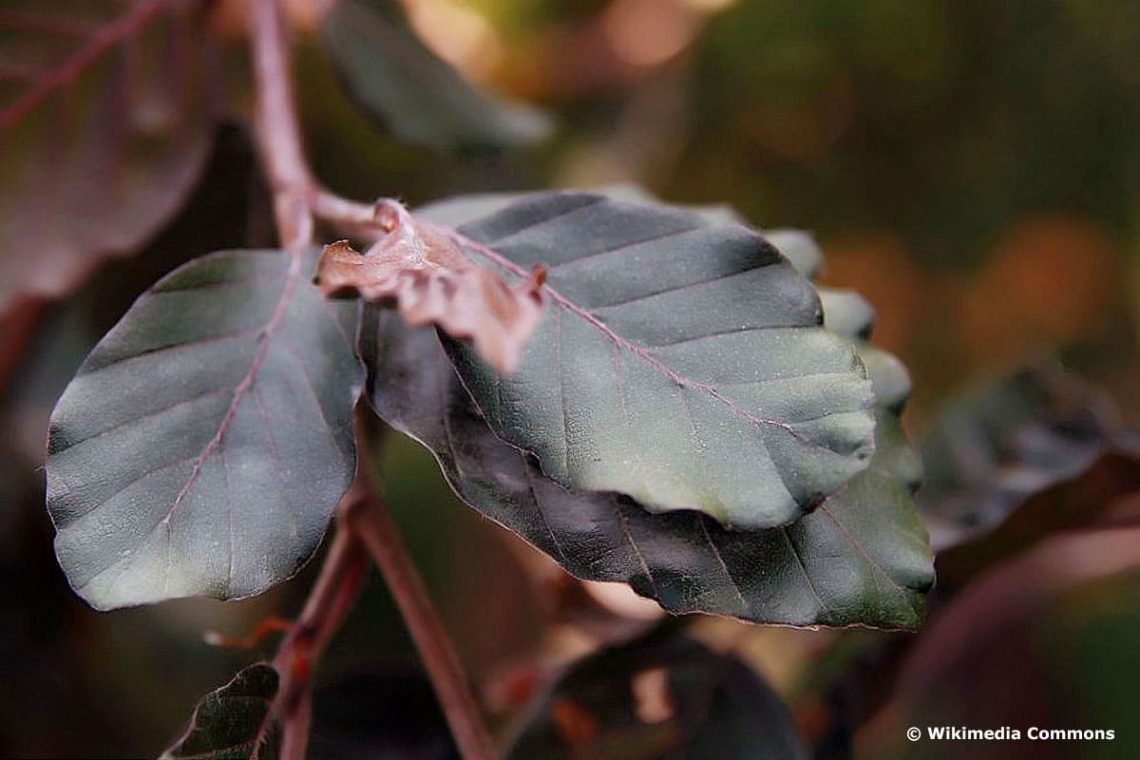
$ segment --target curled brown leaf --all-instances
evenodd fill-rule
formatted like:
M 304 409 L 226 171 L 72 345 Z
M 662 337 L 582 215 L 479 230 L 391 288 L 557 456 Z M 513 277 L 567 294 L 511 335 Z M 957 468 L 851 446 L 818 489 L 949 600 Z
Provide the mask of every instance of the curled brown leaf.
M 453 337 L 471 341 L 480 354 L 498 371 L 507 375 L 516 368 L 521 351 L 542 316 L 541 286 L 545 278 L 545 268 L 537 265 L 529 278 L 512 286 L 496 273 L 473 264 L 452 240 L 434 229 L 417 223 L 414 217 L 397 201 L 384 199 L 377 203 L 375 219 L 385 235 L 361 254 L 344 240 L 326 246 L 319 262 L 315 280 L 327 297 L 355 295 L 397 309 L 410 326 L 434 324 Z

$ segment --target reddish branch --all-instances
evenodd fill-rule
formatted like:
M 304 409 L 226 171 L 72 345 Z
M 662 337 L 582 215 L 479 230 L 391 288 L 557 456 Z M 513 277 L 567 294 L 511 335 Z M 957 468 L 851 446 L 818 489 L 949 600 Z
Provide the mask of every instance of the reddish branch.
M 311 675 L 315 664 L 353 602 L 361 585 L 368 562 L 360 541 L 349 527 L 353 521 L 350 514 L 368 507 L 369 499 L 360 487 L 354 487 L 342 502 L 339 525 L 318 576 L 299 617 L 282 643 L 273 663 L 281 678 L 278 694 L 275 703 L 275 715 L 282 728 L 281 756 L 283 760 L 303 760 L 311 722 Z
M 468 686 L 458 657 L 447 633 L 434 609 L 425 587 L 400 537 L 398 529 L 381 503 L 374 498 L 372 508 L 355 511 L 349 518 L 352 531 L 358 536 L 377 565 L 399 609 L 434 688 L 441 707 L 462 756 L 470 760 L 491 759 L 494 755 L 491 742 L 480 719 L 478 706 Z M 371 496 L 375 494 L 375 489 L 367 484 L 364 491 Z M 358 475 L 366 483 L 367 477 Z
M 298 120 L 296 116 L 282 20 L 276 0 L 255 0 L 253 8 L 253 58 L 258 97 L 257 123 L 260 151 L 274 198 L 275 216 L 282 245 L 294 253 L 312 244 L 313 220 L 309 197 L 312 180 L 303 151 Z
M 275 709 L 283 731 L 282 756 L 288 760 L 304 757 L 311 715 L 309 672 L 355 597 L 363 569 L 363 545 L 380 568 L 407 625 L 462 755 L 469 760 L 493 758 L 492 747 L 458 660 L 413 563 L 366 474 L 369 458 L 358 420 L 358 476 L 342 503 L 339 526 L 320 574 L 298 622 L 282 645 L 274 664 L 283 679 Z M 313 179 L 303 152 L 299 124 L 295 111 L 283 25 L 277 0 L 253 0 L 253 58 L 258 95 L 257 116 L 259 147 L 274 197 L 277 228 L 282 243 L 295 257 L 313 242 L 314 211 L 347 224 L 360 224 L 359 205 L 321 192 Z

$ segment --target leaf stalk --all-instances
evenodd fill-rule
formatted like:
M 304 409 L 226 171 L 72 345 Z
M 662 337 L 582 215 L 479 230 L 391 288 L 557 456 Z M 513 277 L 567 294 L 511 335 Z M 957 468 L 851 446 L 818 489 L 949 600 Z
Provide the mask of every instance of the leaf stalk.
M 435 691 L 442 710 L 461 754 L 467 760 L 489 760 L 495 756 L 491 741 L 481 720 L 479 708 L 465 678 L 458 656 L 392 519 L 379 498 L 373 498 L 369 508 L 353 514 L 352 530 L 362 542 L 378 567 L 399 609 Z

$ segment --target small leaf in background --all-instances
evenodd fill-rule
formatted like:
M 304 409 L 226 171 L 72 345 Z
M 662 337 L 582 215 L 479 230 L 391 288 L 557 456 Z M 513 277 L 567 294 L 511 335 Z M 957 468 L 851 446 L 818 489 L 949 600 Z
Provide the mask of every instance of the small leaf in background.
M 77 4 L 51 0 L 33 3 L 9 16 L 0 30 L 0 57 L 13 71 L 27 65 L 30 73 L 25 86 L 0 105 L 0 313 L 21 293 L 52 297 L 64 294 L 94 267 L 100 257 L 131 254 L 177 212 L 197 180 L 209 153 L 216 113 L 216 99 L 212 51 L 207 39 L 202 4 L 186 1 Z
M 351 481 L 355 466 L 350 416 L 364 379 L 352 347 L 356 316 L 353 306 L 327 303 L 310 280 L 317 251 L 295 256 L 279 251 L 238 251 L 213 254 L 181 267 L 147 291 L 90 354 L 62 396 L 52 416 L 47 472 L 48 508 L 57 529 L 56 553 L 71 585 L 93 606 L 103 610 L 196 594 L 228 599 L 257 594 L 293 574 L 317 546 L 334 506 Z
M 514 758 L 598 757 L 603 758 L 714 757 L 718 758 L 805 757 L 787 709 L 770 687 L 744 663 L 733 656 L 716 653 L 692 639 L 669 632 L 656 632 L 633 642 L 593 654 L 575 664 L 532 706 L 509 754 Z
M 541 285 L 545 270 L 537 264 L 528 279 L 511 287 L 495 273 L 471 263 L 452 240 L 420 226 L 398 201 L 382 200 L 377 204 L 377 218 L 387 234 L 361 254 L 343 241 L 326 246 L 319 261 L 316 279 L 326 296 L 358 294 L 370 302 L 393 303 L 410 326 L 435 324 L 452 337 L 471 340 L 476 350 L 501 374 L 509 374 L 517 367 L 520 352 L 542 317 Z
M 459 73 L 424 47 L 405 23 L 373 11 L 353 0 L 339 0 L 324 18 L 321 29 L 325 47 L 352 99 L 404 141 L 440 148 L 506 147 L 537 142 L 550 132 L 550 124 L 545 115 L 532 108 L 483 92 L 464 80 Z
M 162 760 L 174 760 L 181 758 L 203 760 L 251 760 L 259 756 L 269 736 L 272 726 L 272 706 L 278 690 L 279 680 L 276 670 L 267 663 L 257 663 L 242 670 L 230 682 L 207 695 L 198 704 L 185 734 L 161 755 Z
M 511 377 L 501 377 L 464 346 L 445 341 L 466 387 L 496 435 L 537 456 L 544 474 L 577 491 L 613 491 L 628 495 L 649 511 L 698 510 L 733 528 L 764 528 L 785 524 L 808 512 L 867 466 L 873 447 L 872 397 L 865 371 L 851 344 L 823 328 L 820 301 L 811 285 L 760 236 L 742 225 L 713 222 L 699 213 L 656 204 L 632 204 L 589 193 L 557 192 L 532 194 L 494 214 L 461 226 L 457 237 L 465 254 L 504 275 L 523 276 L 534 264 L 548 264 L 546 313 Z
M 921 444 L 927 482 L 918 497 L 921 511 L 932 527 L 936 548 L 946 548 L 995 527 L 1027 498 L 1084 472 L 1109 448 L 1118 428 L 1115 409 L 1107 398 L 1055 366 L 1042 366 L 1019 371 L 975 388 L 948 403 Z
M 931 598 L 931 620 L 916 636 L 868 637 L 844 635 L 831 646 L 832 656 L 846 661 L 846 667 L 821 666 L 815 676 L 827 683 L 820 726 L 817 757 L 849 756 L 856 732 L 892 695 L 894 675 L 903 661 L 918 660 L 941 671 L 907 678 L 907 694 L 894 695 L 895 704 L 912 713 L 908 721 L 922 725 L 961 724 L 1046 725 L 1049 721 L 1039 715 L 948 715 L 940 712 L 945 684 L 971 683 L 953 698 L 964 705 L 973 701 L 999 713 L 1008 705 L 1027 703 L 1024 695 L 1047 691 L 1038 684 L 1011 685 L 1024 676 L 1041 677 L 1023 670 L 1025 642 L 1007 646 L 1008 626 L 1018 626 L 1056 591 L 1054 586 L 1081 583 L 1107 567 L 1111 573 L 1138 563 L 1135 553 L 1126 552 L 1135 523 L 1135 505 L 1127 502 L 1140 488 L 1140 457 L 1133 438 L 1118 426 L 1114 409 L 1103 394 L 1053 365 L 1042 365 L 1006 375 L 972 389 L 949 403 L 924 443 L 931 486 L 918 492 L 924 516 L 944 548 L 937 555 L 938 586 Z M 887 732 L 871 725 L 877 741 L 892 742 L 892 732 L 903 728 L 893 725 Z M 1000 683 L 981 683 L 993 672 Z M 929 684 L 938 684 L 938 695 L 929 692 Z
M 1140 452 L 1130 445 L 1109 397 L 1054 365 L 1043 365 L 1018 371 L 974 388 L 949 403 L 922 444 L 929 482 L 919 493 L 919 505 L 939 548 L 938 567 L 945 591 L 958 588 L 992 564 L 1026 548 L 1052 532 L 1088 526 L 1101 522 L 1117 498 L 1140 488 Z

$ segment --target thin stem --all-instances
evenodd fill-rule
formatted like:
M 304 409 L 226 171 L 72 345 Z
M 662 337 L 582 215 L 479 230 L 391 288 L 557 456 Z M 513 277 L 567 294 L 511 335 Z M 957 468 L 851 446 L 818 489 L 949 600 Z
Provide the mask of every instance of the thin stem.
M 273 663 L 281 679 L 275 706 L 277 718 L 282 728 L 282 760 L 303 760 L 308 739 L 311 716 L 311 674 L 317 661 L 351 605 L 364 579 L 368 558 L 353 530 L 351 513 L 365 504 L 359 488 L 354 487 L 342 501 L 339 525 L 318 577 L 297 620 L 280 646 Z
M 467 683 L 457 656 L 393 522 L 381 504 L 377 503 L 376 508 L 360 515 L 354 528 L 380 570 L 399 608 L 429 677 L 460 752 L 466 760 L 482 760 L 494 757 L 491 741 L 483 725 L 478 706 Z
M 375 217 L 376 205 L 363 203 L 341 197 L 323 188 L 317 187 L 310 192 L 310 198 L 314 215 L 318 218 L 329 223 L 339 233 L 370 242 L 383 236 L 384 232 Z
M 375 212 L 375 206 L 343 198 L 323 188 L 316 188 L 311 193 L 312 205 L 314 213 L 321 218 L 336 223 L 364 227 L 376 227 Z
M 284 246 L 294 252 L 311 245 L 313 237 L 313 218 L 309 198 L 312 179 L 304 156 L 298 119 L 295 110 L 287 49 L 281 16 L 277 0 L 253 0 L 253 53 L 255 78 L 258 96 L 257 121 L 259 144 L 266 172 L 274 197 L 275 213 L 279 235 Z
M 403 543 L 397 528 L 379 497 L 370 488 L 370 508 L 356 511 L 351 518 L 353 531 L 358 536 L 377 565 L 400 611 L 429 677 L 459 750 L 465 760 L 488 760 L 494 757 L 493 746 L 484 726 L 478 706 L 465 678 L 461 664 L 423 583 Z

